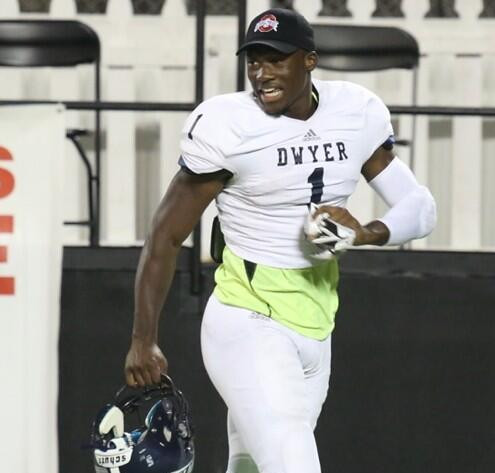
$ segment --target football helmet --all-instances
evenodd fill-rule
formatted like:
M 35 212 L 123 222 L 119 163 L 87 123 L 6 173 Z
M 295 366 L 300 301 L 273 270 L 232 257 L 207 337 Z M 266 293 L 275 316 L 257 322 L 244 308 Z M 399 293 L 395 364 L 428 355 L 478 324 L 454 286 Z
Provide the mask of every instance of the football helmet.
M 176 388 L 170 377 L 163 375 L 161 385 L 142 389 L 135 389 L 124 386 L 117 392 L 113 403 L 105 405 L 98 413 L 93 423 L 91 438 L 91 446 L 93 453 L 96 473 L 191 473 L 194 465 L 194 453 L 193 430 L 187 401 L 181 391 Z M 144 424 L 127 432 L 125 430 L 132 413 L 141 414 L 141 409 L 151 406 L 144 420 Z

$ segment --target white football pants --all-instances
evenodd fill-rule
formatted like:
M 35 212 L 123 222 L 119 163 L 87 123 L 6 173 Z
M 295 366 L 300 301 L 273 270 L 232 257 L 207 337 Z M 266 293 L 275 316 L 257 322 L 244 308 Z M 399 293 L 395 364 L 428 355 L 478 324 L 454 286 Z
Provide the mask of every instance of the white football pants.
M 201 340 L 204 363 L 211 380 L 228 407 L 229 460 L 227 473 L 321 473 L 313 431 L 327 393 L 330 373 L 331 344 L 330 337 L 323 341 L 314 340 L 299 334 L 264 315 L 252 311 L 223 304 L 212 294 L 207 305 L 202 323 Z

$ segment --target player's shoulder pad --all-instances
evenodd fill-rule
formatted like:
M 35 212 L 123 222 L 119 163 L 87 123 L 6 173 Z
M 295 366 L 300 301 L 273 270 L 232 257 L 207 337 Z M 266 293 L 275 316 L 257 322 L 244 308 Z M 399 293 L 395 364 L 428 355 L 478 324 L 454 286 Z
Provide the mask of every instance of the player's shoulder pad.
M 333 110 L 338 109 L 338 104 L 340 104 L 347 110 L 352 110 L 362 113 L 365 109 L 380 109 L 380 114 L 384 114 L 387 109 L 383 102 L 375 93 L 363 86 L 350 81 L 338 80 L 333 80 L 329 81 L 314 81 L 320 94 L 329 97 L 328 103 L 332 103 Z M 370 111 L 366 110 L 366 114 Z
M 183 132 L 187 133 L 196 122 L 199 124 L 199 120 L 201 120 L 201 126 L 195 129 L 196 133 L 202 130 L 206 132 L 215 134 L 228 132 L 234 125 L 244 102 L 246 102 L 245 97 L 246 93 L 242 92 L 233 93 L 218 95 L 205 100 L 201 103 L 191 112 L 186 121 L 183 128 Z
M 223 120 L 227 122 L 231 120 L 231 116 L 235 114 L 235 110 L 245 101 L 246 92 L 235 92 L 237 93 L 232 93 L 217 95 L 207 99 L 198 105 L 192 113 L 191 111 L 191 115 L 196 115 L 200 113 L 206 114 L 207 113 L 218 117 L 218 119 Z
M 345 87 L 349 94 L 353 95 L 355 100 L 364 108 L 369 119 L 378 118 L 388 120 L 390 120 L 390 113 L 387 107 L 381 98 L 377 94 L 363 86 L 362 85 L 347 81 L 343 81 L 343 87 Z

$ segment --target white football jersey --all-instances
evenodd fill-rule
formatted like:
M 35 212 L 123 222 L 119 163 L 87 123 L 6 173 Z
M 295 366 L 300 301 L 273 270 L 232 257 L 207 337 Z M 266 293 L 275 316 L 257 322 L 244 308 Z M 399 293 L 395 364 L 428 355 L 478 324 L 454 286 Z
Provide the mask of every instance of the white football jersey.
M 389 111 L 377 96 L 361 86 L 349 82 L 312 80 L 319 96 L 318 107 L 312 116 L 305 121 L 283 116 L 270 116 L 263 112 L 249 91 L 216 96 L 200 104 L 191 114 L 185 124 L 181 141 L 181 164 L 196 174 L 210 173 L 226 168 L 233 175 L 216 199 L 221 227 L 227 244 L 234 254 L 251 262 L 282 268 L 300 268 L 312 266 L 316 263 L 310 256 L 312 249 L 304 237 L 303 226 L 309 211 L 309 202 L 322 203 L 345 207 L 358 182 L 362 166 L 375 150 L 393 134 Z

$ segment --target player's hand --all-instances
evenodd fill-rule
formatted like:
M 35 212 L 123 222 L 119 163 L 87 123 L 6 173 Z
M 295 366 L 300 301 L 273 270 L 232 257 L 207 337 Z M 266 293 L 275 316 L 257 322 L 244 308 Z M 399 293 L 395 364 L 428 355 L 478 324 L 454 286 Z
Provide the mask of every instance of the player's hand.
M 168 364 L 167 360 L 156 343 L 150 343 L 144 342 L 138 339 L 134 338 L 129 351 L 126 357 L 125 364 L 125 373 L 126 383 L 132 387 L 142 387 L 160 384 L 162 373 L 166 374 L 168 370 Z
M 366 243 L 366 239 L 367 231 L 360 223 L 346 208 L 328 205 L 319 205 L 315 212 L 315 217 L 321 214 L 327 214 L 330 220 L 354 231 L 355 236 L 351 246 L 358 246 Z
M 341 254 L 354 244 L 356 237 L 356 232 L 354 228 L 358 229 L 361 227 L 358 221 L 345 209 L 338 207 L 325 205 L 319 206 L 311 203 L 310 213 L 306 221 L 304 231 L 305 229 L 306 238 L 313 243 L 316 249 L 312 256 L 316 259 L 325 260 L 329 260 Z

